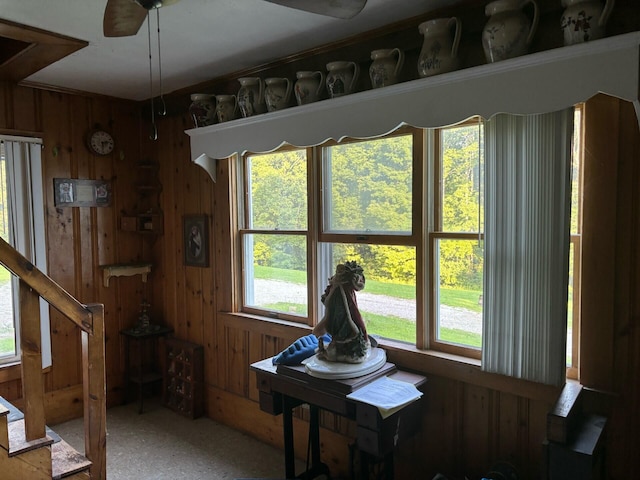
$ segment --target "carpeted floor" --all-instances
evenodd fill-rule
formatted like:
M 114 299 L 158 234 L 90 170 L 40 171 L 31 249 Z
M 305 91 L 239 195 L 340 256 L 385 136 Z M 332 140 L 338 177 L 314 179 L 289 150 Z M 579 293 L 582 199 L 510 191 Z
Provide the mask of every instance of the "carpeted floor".
M 107 479 L 112 480 L 223 480 L 241 478 L 265 478 L 280 479 L 284 477 L 284 452 L 260 442 L 244 434 L 206 418 L 192 420 L 182 416 L 162 406 L 154 399 L 145 399 L 143 414 L 137 414 L 137 402 L 107 409 Z M 83 424 L 81 418 L 52 427 L 54 431 L 80 452 L 84 452 Z M 300 471 L 304 470 L 304 465 L 299 463 Z

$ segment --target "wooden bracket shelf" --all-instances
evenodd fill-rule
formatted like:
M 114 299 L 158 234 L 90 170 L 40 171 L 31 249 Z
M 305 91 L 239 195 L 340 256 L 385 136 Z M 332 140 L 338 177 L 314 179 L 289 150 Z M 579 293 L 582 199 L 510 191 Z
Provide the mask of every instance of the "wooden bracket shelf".
M 109 281 L 111 277 L 142 275 L 142 281 L 146 283 L 148 274 L 151 272 L 152 263 L 139 263 L 137 264 L 121 264 L 101 265 L 100 268 L 103 269 L 103 282 L 105 287 L 109 287 Z

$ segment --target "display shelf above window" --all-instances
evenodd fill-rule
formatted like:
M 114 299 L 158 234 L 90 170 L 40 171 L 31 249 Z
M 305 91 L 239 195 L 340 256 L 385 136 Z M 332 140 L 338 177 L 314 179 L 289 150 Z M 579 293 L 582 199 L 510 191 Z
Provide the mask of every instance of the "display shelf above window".
M 318 145 L 329 139 L 338 140 L 345 137 L 369 138 L 386 134 L 405 124 L 424 128 L 451 125 L 475 115 L 489 118 L 497 113 L 530 114 L 551 112 L 583 102 L 601 92 L 634 102 L 636 112 L 640 112 L 639 87 L 640 31 L 581 44 L 558 48 L 490 64 L 483 65 L 318 102 L 186 131 L 190 138 L 192 160 L 204 168 L 215 179 L 215 160 L 246 152 L 269 152 L 286 143 L 300 147 Z

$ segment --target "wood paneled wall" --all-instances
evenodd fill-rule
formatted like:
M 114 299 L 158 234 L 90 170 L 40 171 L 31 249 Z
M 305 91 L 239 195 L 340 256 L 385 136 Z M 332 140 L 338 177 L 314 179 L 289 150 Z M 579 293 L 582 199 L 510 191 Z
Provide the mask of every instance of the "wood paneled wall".
M 308 331 L 300 326 L 233 315 L 234 281 L 231 265 L 235 249 L 233 230 L 234 217 L 233 164 L 219 161 L 217 184 L 202 170 L 190 162 L 189 137 L 183 132 L 192 125 L 186 113 L 160 120 L 158 141 L 148 140 L 148 126 L 138 104 L 99 97 L 66 94 L 0 83 L 0 133 L 35 134 L 44 138 L 45 192 L 50 276 L 82 301 L 105 303 L 108 404 L 120 402 L 123 383 L 123 342 L 118 332 L 135 323 L 143 297 L 151 301 L 153 320 L 171 325 L 177 337 L 204 345 L 208 416 L 281 447 L 281 419 L 259 411 L 255 381 L 248 365 L 277 352 Z M 639 444 L 640 418 L 640 340 L 639 259 L 640 223 L 640 136 L 634 110 L 628 103 L 600 95 L 587 105 L 587 160 L 582 314 L 583 325 L 581 382 L 608 394 L 594 395 L 590 408 L 610 411 L 606 461 L 610 479 L 625 479 L 640 468 Z M 422 433 L 398 451 L 397 478 L 430 478 L 437 472 L 478 478 L 497 460 L 512 461 L 524 479 L 539 478 L 542 468 L 542 442 L 545 438 L 546 416 L 558 391 L 481 372 L 476 365 L 459 363 L 445 357 L 387 346 L 389 358 L 401 367 L 428 375 L 423 406 Z M 49 423 L 81 415 L 79 335 L 55 310 L 52 314 L 53 366 L 46 375 Z M 118 230 L 120 214 L 137 210 L 138 197 L 134 187 L 136 162 L 145 158 L 160 162 L 159 175 L 163 188 L 160 198 L 164 216 L 164 234 L 157 237 Z M 113 187 L 113 204 L 105 208 L 54 208 L 52 186 L 54 177 L 111 179 Z M 348 445 L 355 435 L 352 423 L 328 414 L 322 416 L 322 456 L 336 474 L 348 474 Z M 210 221 L 210 267 L 185 267 L 182 221 L 185 214 L 205 214 Z M 154 264 L 148 283 L 142 284 L 140 277 L 113 277 L 108 288 L 103 286 L 100 265 L 145 260 Z M 107 157 L 92 157 L 83 145 L 85 131 L 98 124 L 112 131 L 117 141 L 115 154 Z M 19 373 L 14 369 L 1 369 L 0 394 L 14 400 L 21 396 Z M 303 457 L 306 450 L 306 411 L 302 409 L 295 423 L 297 452 Z
M 138 201 L 134 185 L 135 163 L 141 159 L 139 104 L 102 97 L 67 94 L 18 86 L 2 82 L 0 86 L 0 133 L 42 137 L 43 143 L 44 188 L 49 276 L 84 303 L 103 303 L 105 307 L 107 384 L 110 405 L 120 401 L 123 384 L 123 343 L 118 331 L 133 325 L 137 319 L 141 298 L 152 293 L 149 284 L 142 284 L 140 276 L 112 278 L 108 288 L 103 286 L 101 265 L 152 260 L 146 239 L 137 234 L 120 231 L 117 227 L 121 212 L 135 210 Z M 49 403 L 47 422 L 52 423 L 82 415 L 81 384 L 82 379 L 80 337 L 75 327 L 53 308 L 51 314 L 52 357 L 53 365 L 46 374 L 45 386 Z M 53 178 L 106 179 L 112 184 L 112 203 L 108 208 L 56 208 L 53 199 Z M 85 146 L 85 133 L 97 124 L 113 133 L 116 141 L 115 153 L 106 157 L 92 156 Z M 3 369 L 0 394 L 11 400 L 21 400 L 20 372 L 13 369 Z
M 251 363 L 276 353 L 307 331 L 299 326 L 250 318 L 232 313 L 234 280 L 231 267 L 233 252 L 233 165 L 227 161 L 218 162 L 218 181 L 214 185 L 206 173 L 189 162 L 188 138 L 182 131 L 191 126 L 187 115 L 163 120 L 156 148 L 161 159 L 166 231 L 155 248 L 162 259 L 160 286 L 154 276 L 154 298 L 163 300 L 162 310 L 178 336 L 204 345 L 208 416 L 281 447 L 281 420 L 260 412 Z M 612 395 L 594 395 L 588 407 L 612 415 L 607 437 L 609 478 L 628 479 L 628 472 L 639 469 L 637 454 L 639 423 L 638 405 L 640 364 L 640 334 L 637 328 L 640 308 L 637 296 L 640 265 L 637 249 L 640 240 L 638 188 L 640 184 L 638 124 L 631 104 L 600 95 L 587 104 L 587 195 L 585 223 L 583 318 L 587 332 L 582 342 L 583 364 L 580 375 L 586 386 L 607 391 Z M 546 415 L 556 398 L 558 390 L 481 372 L 476 365 L 459 364 L 444 357 L 387 346 L 389 358 L 401 367 L 426 374 L 429 379 L 425 391 L 422 433 L 398 451 L 397 478 L 431 478 L 437 472 L 479 478 L 496 460 L 513 462 L 524 479 L 539 479 L 543 468 L 543 443 L 546 433 Z M 212 220 L 211 267 L 203 269 L 182 265 L 181 215 L 202 212 Z M 325 413 L 321 438 L 324 459 L 336 474 L 348 475 L 348 444 L 353 441 L 353 425 L 343 419 Z M 302 458 L 306 450 L 306 411 L 302 410 L 296 422 L 296 450 Z

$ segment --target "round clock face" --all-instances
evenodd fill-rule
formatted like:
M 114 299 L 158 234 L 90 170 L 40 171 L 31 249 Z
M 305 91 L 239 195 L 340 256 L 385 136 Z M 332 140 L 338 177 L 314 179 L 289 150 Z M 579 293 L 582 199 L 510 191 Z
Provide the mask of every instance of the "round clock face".
M 115 144 L 112 136 L 108 132 L 101 130 L 95 130 L 90 132 L 88 138 L 88 146 L 91 151 L 95 154 L 100 155 L 107 155 L 111 153 L 114 149 Z

